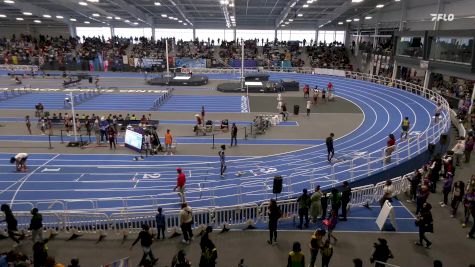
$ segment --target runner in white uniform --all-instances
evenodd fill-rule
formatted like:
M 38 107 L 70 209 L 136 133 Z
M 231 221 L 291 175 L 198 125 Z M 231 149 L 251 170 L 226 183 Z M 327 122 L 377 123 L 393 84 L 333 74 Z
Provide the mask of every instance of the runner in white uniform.
M 28 157 L 28 154 L 26 153 L 18 153 L 18 154 L 10 159 L 10 163 L 16 163 L 16 167 L 17 171 L 25 171 L 27 170 L 26 161 Z

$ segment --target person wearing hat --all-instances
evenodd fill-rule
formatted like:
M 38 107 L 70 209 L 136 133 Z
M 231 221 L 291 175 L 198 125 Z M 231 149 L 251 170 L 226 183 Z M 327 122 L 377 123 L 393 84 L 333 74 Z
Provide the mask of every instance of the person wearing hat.
M 175 192 L 178 188 L 178 195 L 179 193 L 181 203 L 185 203 L 185 191 L 186 177 L 181 168 L 177 168 L 177 183 L 174 189 Z
M 13 157 L 10 158 L 10 162 L 11 164 L 15 163 L 16 165 L 16 170 L 20 172 L 22 171 L 26 171 L 27 170 L 26 161 L 29 155 L 26 153 L 19 153 Z
M 221 145 L 221 149 L 218 153 L 220 158 L 220 174 L 222 178 L 224 177 L 224 173 L 225 173 L 227 167 L 225 161 L 225 149 L 226 149 L 225 145 Z
M 375 261 L 379 261 L 374 265 L 377 267 L 385 267 L 388 259 L 393 258 L 393 257 L 392 253 L 387 244 L 387 240 L 382 238 L 378 238 L 379 243 L 374 243 L 374 250 L 369 262 L 374 263 Z

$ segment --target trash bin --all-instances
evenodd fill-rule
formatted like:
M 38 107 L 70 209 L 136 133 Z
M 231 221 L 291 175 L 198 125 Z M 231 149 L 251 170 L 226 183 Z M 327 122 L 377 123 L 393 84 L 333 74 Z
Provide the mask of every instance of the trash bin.
M 294 105 L 294 112 L 293 110 L 294 115 L 298 115 L 299 113 L 299 105 Z

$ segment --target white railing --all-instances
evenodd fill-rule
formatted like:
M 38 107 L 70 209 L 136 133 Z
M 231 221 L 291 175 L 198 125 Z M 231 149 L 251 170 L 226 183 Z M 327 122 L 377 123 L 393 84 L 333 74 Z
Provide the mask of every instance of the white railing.
M 308 188 L 314 188 L 320 177 L 334 182 L 321 189 L 329 189 L 344 181 L 351 182 L 396 165 L 426 151 L 429 143 L 434 143 L 439 140 L 441 134 L 448 131 L 451 120 L 455 123 L 455 113 L 451 112 L 447 102 L 443 97 L 432 91 L 417 85 L 403 81 L 362 73 L 346 72 L 347 78 L 361 80 L 397 88 L 419 95 L 442 105 L 443 109 L 442 118 L 426 130 L 406 141 L 399 142 L 394 153 L 392 163 L 382 164 L 386 146 L 367 154 L 356 155 L 351 159 L 329 166 L 314 168 L 310 171 L 308 180 L 300 181 L 294 181 L 295 177 L 302 176 L 301 171 L 283 178 L 288 190 L 283 195 L 284 200 L 277 202 L 283 212 L 283 219 L 289 219 L 298 215 L 298 206 L 295 200 L 291 198 L 301 194 L 291 189 L 291 186 L 304 184 Z M 154 210 L 159 203 L 159 198 L 176 198 L 175 192 L 170 194 L 120 198 L 109 198 L 33 203 L 27 202 L 14 204 L 15 209 L 39 207 L 47 220 L 47 227 L 59 230 L 75 229 L 80 231 L 93 232 L 100 230 L 113 229 L 117 231 L 124 231 L 138 230 L 143 222 L 154 226 L 154 214 L 148 211 Z M 218 207 L 200 210 L 194 213 L 195 225 L 210 225 L 221 226 L 225 224 L 238 225 L 267 221 L 267 201 L 259 205 L 252 203 L 243 203 L 242 196 L 248 193 L 244 184 L 236 184 L 205 189 L 210 193 L 207 198 L 214 207 L 214 199 L 219 195 L 215 191 L 236 188 L 238 193 L 220 197 L 229 197 L 237 199 L 236 203 L 241 204 L 231 207 Z M 381 198 L 383 182 L 375 185 L 362 186 L 353 189 L 350 205 L 359 206 L 377 201 Z M 167 225 L 172 228 L 179 227 L 178 210 L 162 205 L 168 214 Z M 405 175 L 392 179 L 394 188 L 398 194 L 408 189 L 409 185 Z M 251 189 L 252 193 L 261 192 L 263 196 L 269 197 L 268 183 L 263 183 L 259 190 Z M 18 213 L 24 219 L 20 225 L 22 229 L 26 229 L 28 214 Z M 465 136 L 465 130 L 461 124 L 457 123 L 457 127 L 461 136 Z M 90 208 L 86 210 L 74 208 L 82 205 L 89 202 Z M 237 69 L 227 69 L 220 73 L 239 73 Z M 314 174 L 323 172 L 328 173 L 323 177 Z M 206 69 L 206 73 L 210 73 L 210 69 Z M 111 210 L 111 206 L 118 207 Z M 265 182 L 267 177 L 262 177 Z

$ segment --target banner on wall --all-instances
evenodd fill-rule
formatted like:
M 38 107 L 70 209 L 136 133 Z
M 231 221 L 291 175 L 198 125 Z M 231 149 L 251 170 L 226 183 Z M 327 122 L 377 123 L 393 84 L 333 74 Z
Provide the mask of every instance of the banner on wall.
M 206 68 L 206 59 L 200 59 L 182 58 L 176 58 L 175 61 L 175 66 L 178 68 L 182 67 L 191 68 Z
M 346 74 L 344 70 L 325 69 L 323 69 L 325 68 L 314 68 L 315 74 L 325 75 L 338 76 L 342 77 L 346 77 Z
M 258 66 L 256 65 L 258 65 L 256 60 L 244 60 L 244 67 L 247 68 L 253 68 Z M 229 66 L 235 68 L 240 68 L 241 66 L 241 60 L 237 59 L 233 59 L 229 61 Z
M 166 66 L 165 60 L 163 59 L 145 58 L 143 58 L 142 61 L 143 61 L 142 63 L 144 68 L 149 68 L 153 66 L 162 66 L 162 68 L 165 68 Z

